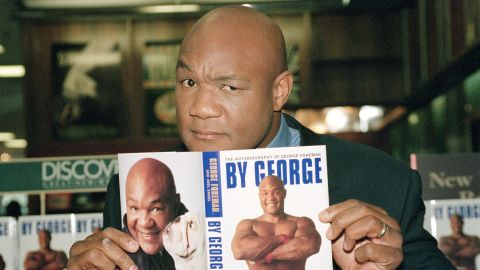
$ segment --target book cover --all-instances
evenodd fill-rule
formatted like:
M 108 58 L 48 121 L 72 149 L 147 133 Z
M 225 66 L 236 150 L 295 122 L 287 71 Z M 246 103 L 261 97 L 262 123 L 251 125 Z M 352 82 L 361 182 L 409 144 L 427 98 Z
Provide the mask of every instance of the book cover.
M 419 172 L 422 179 L 422 196 L 426 207 L 424 223 L 424 228 L 432 234 L 437 240 L 441 250 L 458 269 L 473 270 L 480 270 L 480 197 L 480 173 L 478 166 L 480 159 L 480 153 L 447 153 L 445 154 L 411 154 L 410 159 L 411 167 Z
M 99 229 L 103 228 L 103 218 L 102 213 L 91 213 L 87 214 L 66 214 L 35 216 L 20 216 L 18 222 L 19 248 L 18 264 L 24 269 L 26 264 L 33 265 L 39 269 L 54 267 L 53 265 L 62 265 L 64 266 L 56 269 L 62 269 L 66 267 L 66 259 L 70 248 L 74 242 L 84 239 Z M 45 254 L 44 250 L 51 250 Z
M 473 199 L 463 199 L 433 200 L 425 201 L 426 205 L 425 227 L 437 240 L 440 248 L 447 257 L 458 269 L 475 270 L 480 270 L 480 198 Z
M 11 270 L 19 269 L 18 264 L 17 266 L 18 244 L 17 223 L 14 217 L 0 217 L 0 269 Z
M 324 236 L 328 225 L 318 222 L 317 213 L 328 206 L 328 187 L 327 160 L 325 146 L 300 147 L 206 152 L 193 152 L 179 153 L 171 152 L 118 154 L 122 216 L 124 227 L 139 243 L 142 248 L 141 254 L 130 255 L 138 265 L 167 265 L 173 269 L 332 269 L 331 243 Z

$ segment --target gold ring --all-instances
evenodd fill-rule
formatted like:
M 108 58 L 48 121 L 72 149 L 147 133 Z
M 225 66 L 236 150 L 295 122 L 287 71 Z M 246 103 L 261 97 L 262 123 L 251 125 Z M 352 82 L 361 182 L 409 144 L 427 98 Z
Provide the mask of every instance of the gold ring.
M 382 229 L 377 235 L 377 237 L 381 239 L 382 238 L 388 233 L 389 227 L 386 223 L 382 221 L 382 225 L 383 225 Z

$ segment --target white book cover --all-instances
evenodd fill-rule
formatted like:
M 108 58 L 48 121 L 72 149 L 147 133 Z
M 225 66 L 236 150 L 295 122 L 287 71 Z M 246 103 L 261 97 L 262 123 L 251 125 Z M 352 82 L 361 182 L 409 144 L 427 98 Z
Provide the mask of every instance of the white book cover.
M 45 268 L 49 263 L 54 264 L 64 260 L 74 242 L 84 239 L 97 230 L 103 228 L 103 218 L 102 213 L 89 213 L 87 214 L 61 214 L 37 216 L 20 216 L 18 222 L 19 248 L 19 252 L 18 261 L 20 269 L 24 269 L 24 264 L 27 260 L 31 263 Z M 38 251 L 46 246 L 50 249 L 54 251 L 53 255 L 43 255 Z M 44 232 L 45 229 L 50 234 L 49 238 Z
M 326 147 L 322 146 L 220 151 L 216 152 L 154 153 L 140 153 L 118 154 L 122 216 L 127 216 L 128 229 L 134 231 L 140 246 L 144 245 L 149 254 L 163 253 L 163 245 L 173 259 L 176 269 L 182 270 L 193 269 L 333 269 L 331 242 L 324 237 L 329 224 L 320 223 L 317 216 L 320 210 L 327 208 L 329 204 Z M 154 177 L 155 172 L 164 171 L 166 166 L 169 170 L 181 202 L 189 212 L 176 218 L 171 217 L 165 226 L 152 224 L 161 222 L 157 217 L 168 211 L 168 203 L 155 204 L 155 200 L 148 200 L 149 196 L 139 196 L 141 192 L 156 190 L 162 177 Z M 154 181 L 159 181 L 155 186 L 143 183 L 140 176 L 147 176 Z M 154 164 L 155 169 L 145 169 L 145 164 Z M 152 248 L 159 240 L 164 243 Z M 147 230 L 145 224 L 150 224 L 151 229 Z M 165 231 L 157 231 L 162 227 L 166 227 Z
M 0 217 L 0 257 L 0 268 L 7 270 L 12 270 L 19 269 L 17 264 L 18 248 L 18 244 L 17 223 L 14 217 Z
M 437 240 L 441 250 L 458 269 L 473 269 L 480 270 L 480 198 L 474 199 L 461 199 L 435 200 L 425 201 L 426 207 L 425 223 L 424 226 Z

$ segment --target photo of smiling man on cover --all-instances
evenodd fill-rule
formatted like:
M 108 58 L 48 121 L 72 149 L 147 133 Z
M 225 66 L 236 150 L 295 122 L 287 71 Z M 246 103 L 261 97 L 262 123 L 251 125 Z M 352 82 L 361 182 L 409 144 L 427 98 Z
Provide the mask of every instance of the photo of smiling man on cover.
M 244 219 L 237 225 L 234 237 L 231 244 L 232 251 L 236 260 L 246 260 L 248 266 L 250 270 L 259 270 L 266 269 L 271 270 L 294 269 L 305 269 L 306 260 L 310 256 L 317 253 L 320 249 L 321 239 L 312 220 L 307 217 L 298 217 L 287 214 L 284 210 L 284 203 L 287 193 L 282 180 L 272 174 L 261 180 L 259 187 L 259 194 L 260 204 L 263 210 L 263 215 L 253 219 Z
M 137 269 L 175 269 L 174 263 L 172 257 L 164 250 L 163 239 L 163 232 L 166 226 L 173 220 L 187 211 L 185 207 L 180 201 L 180 195 L 176 192 L 176 188 L 172 172 L 165 164 L 158 160 L 151 158 L 143 158 L 136 162 L 130 169 L 128 173 L 125 188 L 127 212 L 124 217 L 124 231 L 128 232 L 138 243 L 140 247 L 138 251 L 129 255 L 139 268 Z

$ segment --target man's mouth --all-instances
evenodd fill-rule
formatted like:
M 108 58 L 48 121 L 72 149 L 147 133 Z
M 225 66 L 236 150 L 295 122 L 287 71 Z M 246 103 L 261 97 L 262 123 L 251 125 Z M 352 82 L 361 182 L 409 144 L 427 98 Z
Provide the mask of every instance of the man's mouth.
M 279 204 L 276 202 L 268 202 L 267 201 L 266 206 L 276 206 Z
M 203 140 L 215 140 L 220 138 L 220 137 L 224 136 L 224 133 L 219 132 L 211 130 L 205 129 L 192 129 L 191 132 L 196 139 Z
M 156 240 L 158 237 L 160 233 L 160 232 L 156 231 L 158 232 L 141 232 L 139 231 L 137 232 L 139 236 L 143 239 L 148 240 Z

